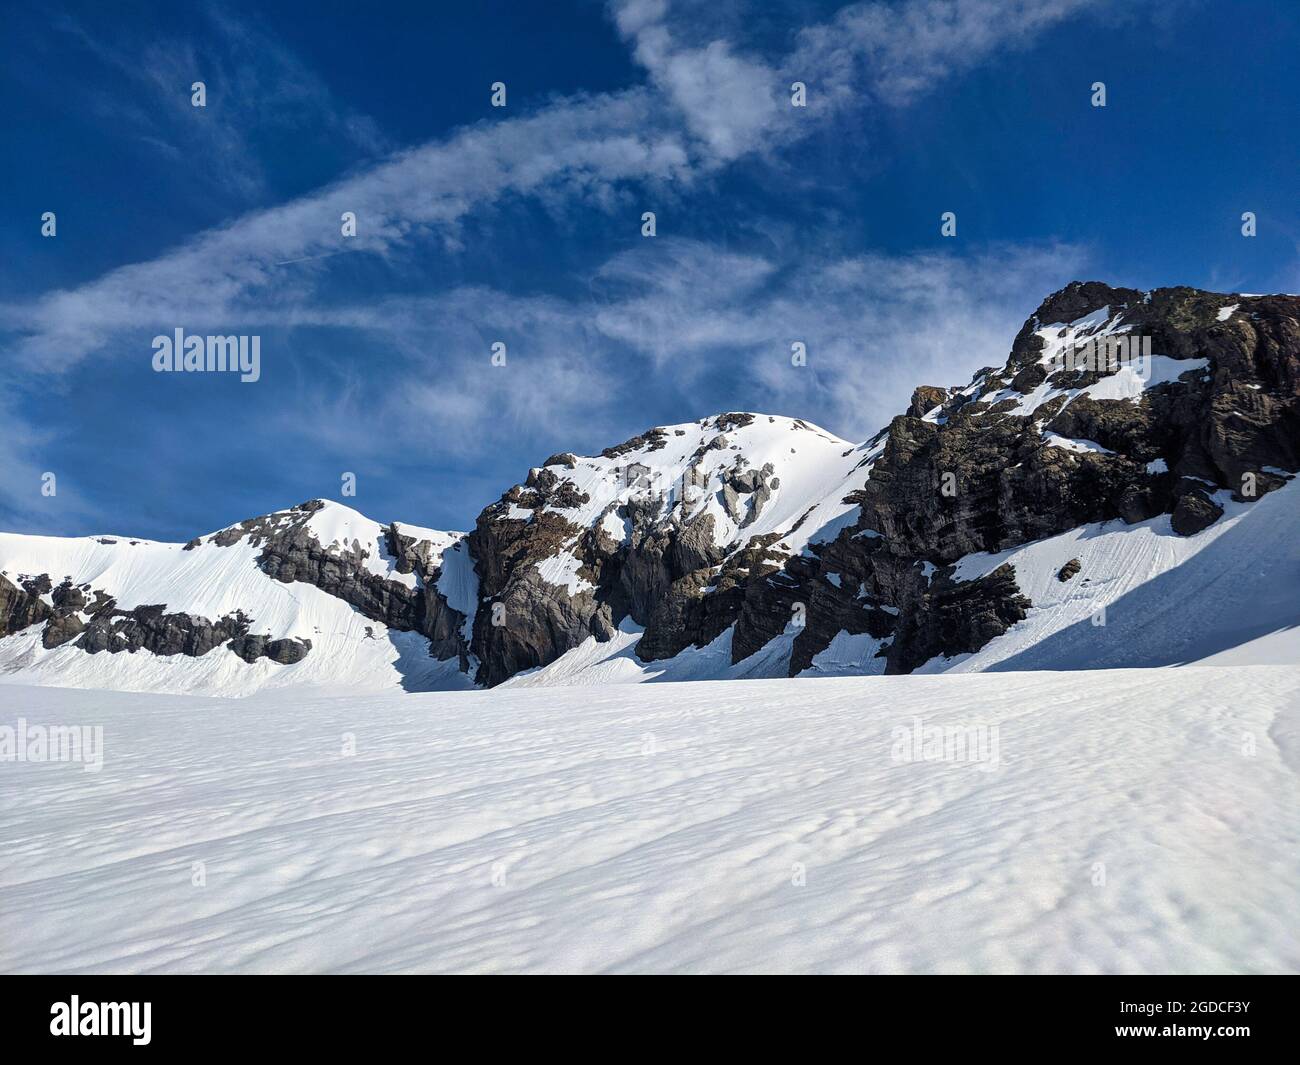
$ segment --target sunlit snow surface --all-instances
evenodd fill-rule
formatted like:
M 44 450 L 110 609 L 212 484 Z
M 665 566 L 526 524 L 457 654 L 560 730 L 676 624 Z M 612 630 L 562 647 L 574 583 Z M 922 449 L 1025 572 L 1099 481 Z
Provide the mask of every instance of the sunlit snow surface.
M 199 657 L 154 655 L 148 651 L 88 654 L 73 642 L 46 649 L 42 643 L 43 626 L 30 626 L 0 640 L 0 681 L 145 691 L 169 691 L 208 695 L 245 695 L 266 688 L 304 686 L 333 693 L 408 688 L 417 690 L 456 689 L 473 686 L 454 659 L 440 662 L 429 655 L 429 641 L 418 633 L 394 630 L 354 609 L 345 601 L 305 582 L 284 583 L 268 576 L 257 563 L 263 548 L 246 537 L 219 547 L 211 533 L 194 547 L 115 536 L 63 538 L 0 533 L 0 572 L 13 582 L 25 574 L 47 574 L 56 585 L 65 577 L 111 594 L 122 611 L 149 603 L 213 620 L 241 611 L 249 617 L 252 633 L 311 641 L 311 649 L 302 661 L 286 665 L 263 658 L 249 664 L 222 645 Z M 328 501 L 307 523 L 320 544 L 335 552 L 363 551 L 365 568 L 376 576 L 414 590 L 418 577 L 400 572 L 387 549 L 382 526 L 347 507 Z M 453 607 L 469 615 L 464 628 L 469 630 L 477 597 L 477 581 L 462 535 L 398 523 L 401 534 L 430 543 L 432 564 L 443 563 L 438 587 Z
M 0 764 L 0 971 L 1282 972 L 1300 968 L 1300 666 L 1219 666 L 1143 670 L 745 681 L 319 698 L 300 690 L 265 691 L 240 700 L 0 686 L 0 723 L 103 725 L 106 762 L 97 774 L 74 764 Z M 998 763 L 899 761 L 894 728 L 910 729 L 921 726 L 996 725 Z

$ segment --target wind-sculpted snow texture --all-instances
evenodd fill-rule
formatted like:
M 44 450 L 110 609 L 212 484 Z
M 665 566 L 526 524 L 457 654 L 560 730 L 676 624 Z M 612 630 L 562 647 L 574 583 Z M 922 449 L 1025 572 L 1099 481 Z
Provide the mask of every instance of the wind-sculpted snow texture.
M 855 445 L 799 419 L 735 412 L 649 430 L 594 457 L 555 454 L 481 513 L 468 535 L 374 522 L 338 504 L 316 500 L 180 545 L 102 538 L 0 537 L 0 671 L 27 682 L 240 694 L 268 685 L 344 683 L 355 688 L 467 686 L 878 673 L 999 668 L 1079 668 L 1184 662 L 1300 621 L 1292 480 L 1300 465 L 1300 296 L 1220 295 L 1182 287 L 1143 292 L 1078 281 L 1049 297 L 1016 335 L 1006 364 L 980 370 L 965 387 L 918 386 L 907 410 L 870 441 Z M 1081 345 L 1123 341 L 1151 354 L 1140 361 L 1071 362 Z
M 755 972 L 1275 973 L 1300 969 L 1300 668 L 1290 665 L 1175 669 L 759 681 L 589 688 L 579 700 L 555 689 L 328 698 L 288 690 L 236 700 L 5 687 L 3 720 L 103 726 L 103 764 L 97 773 L 74 763 L 8 764 L 0 775 L 0 970 L 73 972 Z M 946 736 L 983 737 L 962 749 Z

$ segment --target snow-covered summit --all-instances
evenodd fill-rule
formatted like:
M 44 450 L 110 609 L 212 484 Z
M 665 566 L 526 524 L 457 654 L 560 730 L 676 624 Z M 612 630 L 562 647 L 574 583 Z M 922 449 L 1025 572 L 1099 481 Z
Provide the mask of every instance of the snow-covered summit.
M 636 507 L 655 524 L 690 524 L 707 518 L 713 544 L 732 553 L 756 537 L 777 534 L 790 551 L 797 552 L 818 529 L 803 519 L 827 501 L 862 464 L 865 449 L 802 420 L 772 415 L 732 412 L 689 423 L 655 427 L 596 456 L 555 455 L 531 472 L 527 481 L 505 493 L 503 507 L 489 514 L 493 520 L 533 520 L 537 511 L 556 514 L 580 529 L 599 528 L 615 542 L 626 544 L 632 535 L 631 521 L 619 511 Z
M 107 536 L 69 538 L 0 534 L 0 599 L 8 632 L 0 644 L 0 673 L 8 680 L 79 686 L 242 695 L 270 685 L 301 684 L 372 690 L 401 685 L 421 688 L 466 685 L 457 668 L 430 657 L 428 640 L 412 625 L 404 625 L 396 605 L 425 595 L 424 576 L 438 574 L 443 553 L 461 541 L 460 535 L 398 524 L 386 527 L 339 503 L 315 500 L 291 509 L 249 519 L 182 544 Z M 363 593 L 390 604 L 389 617 L 359 611 L 352 601 Z M 296 560 L 298 572 L 286 576 L 285 565 Z M 393 553 L 404 542 L 404 557 Z

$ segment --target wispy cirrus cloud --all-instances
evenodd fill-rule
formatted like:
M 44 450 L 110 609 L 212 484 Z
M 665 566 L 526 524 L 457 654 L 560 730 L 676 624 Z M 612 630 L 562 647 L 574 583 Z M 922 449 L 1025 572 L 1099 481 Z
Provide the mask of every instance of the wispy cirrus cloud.
M 33 372 L 59 372 L 75 364 L 121 330 L 167 325 L 182 317 L 195 328 L 275 318 L 277 309 L 311 294 L 316 274 L 299 271 L 290 279 L 280 264 L 325 256 L 332 251 L 383 256 L 405 241 L 449 238 L 463 217 L 506 196 L 538 196 L 559 191 L 576 198 L 599 197 L 618 182 L 666 180 L 689 177 L 689 158 L 676 131 L 656 123 L 650 94 L 637 89 L 620 95 L 568 100 L 528 117 L 474 125 L 445 140 L 400 153 L 376 167 L 285 205 L 248 214 L 226 226 L 203 233 L 174 251 L 151 261 L 121 267 L 86 285 L 49 294 L 30 304 L 0 308 L 0 323 L 18 335 L 12 349 L 15 360 Z M 357 237 L 342 238 L 339 219 L 346 210 L 357 214 Z
M 125 329 L 159 327 L 183 318 L 196 327 L 253 320 L 287 302 L 311 298 L 318 275 L 308 270 L 289 282 L 281 264 L 318 259 L 327 271 L 333 253 L 344 251 L 382 257 L 404 242 L 440 240 L 454 248 L 456 225 L 476 211 L 511 196 L 607 201 L 615 189 L 633 183 L 688 185 L 700 173 L 802 136 L 805 126 L 789 105 L 787 78 L 792 70 L 818 71 L 831 99 L 848 88 L 864 59 L 884 57 L 886 72 L 914 60 L 921 64 L 907 82 L 886 79 L 889 92 L 916 92 L 1006 43 L 1020 43 L 1081 6 L 1071 0 L 912 0 L 908 3 L 851 5 L 830 24 L 801 30 L 797 51 L 775 66 L 738 52 L 726 41 L 686 44 L 690 26 L 671 26 L 668 0 L 625 0 L 614 5 L 615 19 L 651 76 L 652 88 L 555 101 L 528 116 L 476 123 L 444 139 L 398 153 L 377 165 L 289 203 L 245 215 L 158 258 L 120 268 L 78 288 L 53 292 L 30 303 L 0 307 L 0 325 L 9 332 L 14 361 L 34 372 L 63 371 Z M 345 210 L 358 214 L 358 236 L 344 242 L 338 220 Z M 813 91 L 810 111 L 826 106 Z M 963 53 L 960 33 L 973 34 Z
M 709 148 L 711 162 L 722 165 L 752 152 L 766 152 L 803 137 L 809 130 L 809 121 L 825 120 L 840 110 L 868 105 L 902 105 L 1005 50 L 1026 46 L 1053 26 L 1090 8 L 1094 13 L 1110 5 L 1103 0 L 881 0 L 846 5 L 832 19 L 798 29 L 793 49 L 772 58 L 745 51 L 727 38 L 699 39 L 694 29 L 696 5 L 682 0 L 611 0 L 614 20 L 653 82 L 678 111 L 686 127 Z M 795 81 L 807 85 L 807 108 L 792 108 L 789 94 Z
M 798 46 L 783 66 L 786 72 L 813 71 L 831 96 L 841 104 L 857 91 L 866 91 L 885 104 L 905 104 L 945 80 L 976 67 L 1002 52 L 1029 45 L 1048 29 L 1083 12 L 1099 13 L 1110 5 L 1096 0 L 909 0 L 905 2 L 874 2 L 847 5 L 826 23 L 807 27 L 800 32 Z
M 684 421 L 736 408 L 803 417 L 850 439 L 865 439 L 903 410 L 916 384 L 964 384 L 980 367 L 1004 363 L 1013 335 L 1047 292 L 1081 275 L 1089 259 L 1086 248 L 1061 244 L 988 246 L 963 256 L 940 252 L 824 258 L 815 254 L 726 252 L 704 242 L 667 238 L 646 249 L 618 254 L 600 266 L 580 298 L 526 297 L 476 286 L 436 294 L 292 313 L 279 324 L 357 329 L 400 359 L 378 382 L 358 375 L 309 385 L 303 401 L 318 417 L 285 416 L 278 431 L 309 434 L 355 453 L 403 444 L 467 457 L 524 439 L 534 447 L 599 448 L 657 421 Z M 492 367 L 487 354 L 494 339 L 507 341 L 508 367 Z M 807 365 L 792 364 L 791 344 L 806 345 Z M 437 351 L 436 373 L 430 370 L 429 352 Z M 381 438 L 369 429 L 376 423 L 386 427 Z
M 686 5 L 653 0 L 614 3 L 614 18 L 647 75 L 647 84 L 619 92 L 562 97 L 520 114 L 494 115 L 431 142 L 400 151 L 309 194 L 241 215 L 153 259 L 123 265 L 88 283 L 0 307 L 1 381 L 31 383 L 65 373 L 96 352 L 115 357 L 125 336 L 138 357 L 141 337 L 182 324 L 191 331 L 228 332 L 320 324 L 355 329 L 405 359 L 378 394 L 366 380 L 316 394 L 319 408 L 385 425 L 383 441 L 430 439 L 460 449 L 522 432 L 616 436 L 650 375 L 667 403 L 703 416 L 721 393 L 697 385 L 712 372 L 743 374 L 723 405 L 743 402 L 822 420 L 842 435 L 863 435 L 897 410 L 899 394 L 924 376 L 951 381 L 952 351 L 990 362 L 1032 297 L 1015 286 L 999 290 L 979 272 L 943 258 L 867 257 L 814 264 L 800 257 L 734 252 L 662 238 L 652 255 L 614 257 L 593 275 L 588 299 L 541 299 L 483 287 L 462 287 L 430 297 L 348 305 L 329 284 L 355 255 L 381 268 L 415 246 L 458 251 L 462 226 L 498 204 L 527 200 L 545 206 L 581 204 L 607 210 L 631 189 L 672 190 L 679 195 L 744 159 L 759 159 L 794 143 L 843 108 L 904 102 L 1006 46 L 1018 46 L 1079 8 L 1068 0 L 921 0 L 851 5 L 828 23 L 802 28 L 782 55 L 760 55 L 739 41 L 699 33 Z M 227 91 L 245 99 L 244 118 L 229 130 L 214 129 L 211 152 L 236 159 L 252 150 L 246 136 L 261 101 L 280 95 L 279 115 L 332 107 L 316 82 L 285 53 L 242 83 L 238 66 L 209 65 Z M 525 373 L 485 375 L 484 340 L 500 333 L 522 338 L 512 357 Z M 203 57 L 178 51 L 164 72 L 138 73 L 164 94 Z M 220 28 L 230 54 L 269 45 L 250 28 L 229 22 Z M 802 377 L 787 374 L 789 341 L 807 341 L 815 359 Z M 1035 270 L 1033 254 L 984 261 L 985 270 Z M 809 108 L 790 107 L 791 80 L 809 83 Z M 341 118 L 358 124 L 357 143 L 379 148 L 364 118 Z M 887 372 L 871 356 L 897 349 L 906 354 Z M 357 237 L 340 236 L 340 215 L 357 214 Z M 169 143 L 167 126 L 136 131 Z M 429 379 L 429 351 L 442 355 L 436 379 Z M 299 418 L 301 432 L 325 431 Z M 353 446 L 375 446 L 373 432 Z
M 217 186 L 237 203 L 259 200 L 270 191 L 256 140 L 292 132 L 348 145 L 359 158 L 371 158 L 392 148 L 374 119 L 341 103 L 301 59 L 252 20 L 236 16 L 213 4 L 197 9 L 204 30 L 191 36 L 123 35 L 118 22 L 109 36 L 89 11 L 78 18 L 65 13 L 53 23 L 61 39 L 73 42 L 97 67 L 114 72 L 124 89 L 102 79 L 92 80 L 87 104 L 131 136 L 173 162 L 193 156 L 221 161 L 221 165 L 201 168 L 194 177 L 206 186 Z M 207 106 L 196 109 L 191 102 L 191 85 L 202 80 L 208 95 Z
M 629 178 L 670 177 L 685 165 L 686 156 L 672 134 L 629 134 L 648 111 L 643 93 L 588 103 L 575 102 L 530 118 L 465 131 L 448 142 L 404 153 L 377 169 L 288 206 L 250 215 L 153 261 L 124 267 L 80 288 L 49 294 L 32 307 L 5 307 L 2 321 L 16 332 L 13 360 L 31 373 L 63 372 L 125 330 L 163 329 L 180 320 L 192 329 L 269 325 L 288 319 L 302 325 L 317 319 L 312 292 L 324 263 L 286 271 L 284 260 L 303 262 L 353 248 L 382 256 L 405 240 L 452 233 L 457 222 L 483 203 L 500 196 L 562 190 L 573 196 L 597 196 L 612 183 Z M 344 210 L 356 212 L 360 223 L 355 243 L 344 244 L 336 221 Z

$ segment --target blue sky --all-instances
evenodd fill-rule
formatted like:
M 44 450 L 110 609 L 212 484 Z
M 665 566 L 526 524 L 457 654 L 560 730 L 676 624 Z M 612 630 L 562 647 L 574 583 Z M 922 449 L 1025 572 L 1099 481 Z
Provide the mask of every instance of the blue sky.
M 903 0 L 881 3 L 554 0 L 543 4 L 8 4 L 0 83 L 7 165 L 0 172 L 0 529 L 65 534 L 115 532 L 178 540 L 315 496 L 339 498 L 343 472 L 357 475 L 356 507 L 375 518 L 457 529 L 555 450 L 593 452 L 651 426 L 744 408 L 805 418 L 856 441 L 888 422 L 918 383 L 953 384 L 1004 358 L 1014 332 L 1045 294 L 1080 276 L 1140 287 L 1186 284 L 1226 291 L 1300 291 L 1296 106 L 1300 10 L 1295 4 L 1054 0 Z M 261 378 L 153 372 L 151 338 L 175 330 L 261 336 Z M 792 81 L 807 83 L 808 107 L 790 107 Z M 791 342 L 807 343 L 808 365 L 790 365 Z M 942 212 L 957 213 L 957 236 L 940 236 Z M 357 214 L 357 236 L 339 233 L 343 210 Z M 1242 237 L 1242 212 L 1257 214 L 1258 236 Z M 641 236 L 642 212 L 656 212 L 657 235 Z M 202 80 L 208 105 L 192 107 L 190 84 Z M 506 83 L 506 107 L 489 105 L 495 81 Z M 1106 83 L 1107 107 L 1090 105 L 1095 81 Z M 491 365 L 493 342 L 507 344 L 506 366 Z M 57 216 L 56 236 L 40 234 L 45 211 Z M 57 495 L 42 495 L 43 473 L 57 475 Z

